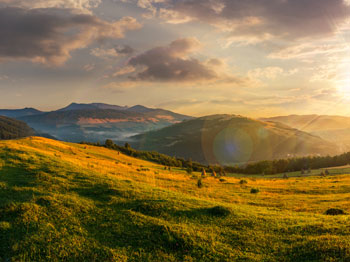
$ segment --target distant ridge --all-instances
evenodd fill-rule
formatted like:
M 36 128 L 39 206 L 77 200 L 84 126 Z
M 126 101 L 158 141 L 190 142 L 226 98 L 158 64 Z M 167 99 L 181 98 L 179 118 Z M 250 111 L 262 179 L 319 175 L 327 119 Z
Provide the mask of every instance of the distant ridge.
M 151 151 L 157 151 L 164 154 L 181 157 L 194 160 L 204 164 L 214 164 L 229 165 L 248 162 L 302 156 L 311 155 L 331 155 L 339 153 L 338 148 L 333 144 L 319 137 L 279 123 L 269 122 L 265 122 L 245 117 L 234 115 L 212 115 L 185 121 L 159 130 L 150 132 L 132 137 L 131 142 L 137 149 Z
M 271 121 L 285 124 L 306 132 L 317 135 L 324 139 L 336 144 L 343 152 L 350 150 L 350 117 L 343 116 L 329 115 L 296 115 L 280 116 L 260 119 L 266 121 Z
M 23 121 L 36 130 L 41 133 L 49 134 L 58 139 L 67 141 L 78 142 L 85 141 L 96 142 L 98 141 L 103 142 L 107 139 L 112 139 L 116 141 L 123 140 L 127 137 L 145 132 L 162 128 L 185 120 L 192 119 L 192 117 L 175 113 L 167 110 L 156 108 L 150 108 L 140 105 L 130 107 L 98 103 L 83 104 L 79 103 L 72 103 L 69 105 L 56 111 L 46 112 L 40 112 L 39 114 L 25 115 L 17 118 Z
M 24 108 L 22 109 L 0 109 L 0 114 L 1 116 L 5 116 L 13 118 L 18 118 L 20 117 L 34 115 L 43 113 L 43 112 L 38 110 L 34 108 Z
M 116 105 L 112 105 L 103 103 L 91 103 L 87 104 L 81 103 L 71 103 L 71 104 L 61 109 L 57 110 L 58 111 L 64 111 L 77 110 L 96 109 L 103 109 L 120 110 L 124 110 L 128 108 L 128 107 L 124 106 L 126 107 Z

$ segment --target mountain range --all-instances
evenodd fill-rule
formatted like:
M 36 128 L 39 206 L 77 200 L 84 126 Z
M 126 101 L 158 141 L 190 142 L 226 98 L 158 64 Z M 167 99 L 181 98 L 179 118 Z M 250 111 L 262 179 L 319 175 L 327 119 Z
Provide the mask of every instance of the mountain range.
M 100 103 L 83 104 L 73 103 L 57 111 L 45 112 L 30 108 L 14 110 L 0 110 L 0 115 L 11 116 L 23 121 L 36 130 L 41 133 L 47 133 L 58 139 L 72 142 L 89 141 L 103 141 L 108 138 L 115 140 L 123 140 L 130 136 L 148 131 L 157 129 L 177 123 L 187 119 L 191 119 L 192 117 L 175 113 L 167 110 L 149 108 L 139 105 L 131 107 L 112 105 Z
M 45 112 L 32 108 L 17 109 L 13 110 L 6 109 L 0 110 L 0 115 L 11 117 L 24 122 L 31 128 L 36 130 L 36 134 L 47 134 L 43 136 L 74 142 L 86 141 L 91 142 L 103 142 L 108 138 L 119 144 L 128 142 L 134 147 L 141 150 L 157 151 L 168 155 L 181 157 L 194 160 L 203 163 L 230 165 L 262 160 L 311 155 L 332 155 L 350 150 L 350 118 L 341 116 L 299 115 L 282 116 L 269 118 L 255 119 L 234 115 L 215 115 L 196 118 L 157 108 L 150 108 L 140 105 L 130 107 L 100 103 L 81 104 L 73 103 L 65 107 L 54 111 Z

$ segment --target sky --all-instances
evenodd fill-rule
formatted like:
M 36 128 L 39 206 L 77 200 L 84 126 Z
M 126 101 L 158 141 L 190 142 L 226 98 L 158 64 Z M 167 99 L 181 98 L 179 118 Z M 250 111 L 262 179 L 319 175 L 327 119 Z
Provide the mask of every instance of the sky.
M 151 107 L 158 107 L 189 115 L 198 116 L 221 113 L 234 114 L 256 117 L 295 114 L 325 114 L 350 115 L 350 51 L 349 47 L 350 33 L 350 1 L 343 0 L 96 0 L 0 0 L 0 108 L 14 108 L 33 107 L 43 110 L 55 110 L 73 102 L 87 103 L 98 102 L 129 106 L 140 104 Z

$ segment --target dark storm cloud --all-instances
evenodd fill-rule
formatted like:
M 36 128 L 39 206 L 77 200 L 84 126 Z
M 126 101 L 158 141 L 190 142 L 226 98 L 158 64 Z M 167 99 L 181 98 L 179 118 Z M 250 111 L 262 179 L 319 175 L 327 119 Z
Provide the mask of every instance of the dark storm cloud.
M 50 64 L 63 64 L 70 56 L 70 52 L 76 49 L 85 47 L 93 41 L 109 38 L 119 38 L 123 37 L 125 31 L 136 29 L 140 27 L 136 20 L 130 17 L 126 17 L 118 21 L 110 23 L 102 20 L 90 14 L 77 14 L 68 9 L 59 9 L 55 8 L 43 9 L 33 9 L 13 8 L 0 8 L 0 61 L 18 59 L 28 59 L 35 62 Z
M 201 45 L 195 38 L 185 38 L 183 39 L 179 39 L 174 41 L 167 46 L 154 48 L 149 50 L 134 57 L 129 61 L 129 65 L 142 68 L 141 72 L 139 72 L 130 78 L 135 80 L 150 81 L 188 81 L 205 80 L 216 79 L 218 76 L 216 72 L 205 63 L 193 58 L 187 57 Z
M 335 32 L 340 24 L 342 24 L 349 16 L 349 6 L 344 0 L 179 0 L 164 1 L 159 10 L 160 16 L 169 21 L 174 23 L 194 20 L 208 23 L 221 28 L 226 31 L 232 36 L 241 37 L 248 37 L 253 36 L 257 40 L 261 40 L 273 37 L 290 40 L 297 38 L 327 36 Z

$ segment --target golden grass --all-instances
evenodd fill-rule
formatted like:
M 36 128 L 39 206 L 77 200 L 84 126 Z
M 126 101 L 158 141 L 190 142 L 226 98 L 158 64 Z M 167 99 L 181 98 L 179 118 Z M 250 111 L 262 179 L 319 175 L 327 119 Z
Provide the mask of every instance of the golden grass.
M 327 177 L 315 176 L 303 178 L 296 177 L 287 179 L 273 178 L 244 178 L 248 183 L 244 185 L 239 184 L 240 178 L 234 177 L 225 177 L 225 182 L 220 182 L 218 178 L 210 177 L 203 179 L 204 188 L 198 190 L 196 177 L 200 177 L 200 172 L 189 175 L 183 170 L 164 170 L 163 166 L 130 157 L 106 148 L 62 142 L 38 137 L 31 137 L 26 139 L 0 142 L 0 147 L 6 147 L 16 150 L 46 155 L 52 157 L 57 161 L 64 161 L 71 164 L 80 169 L 91 171 L 103 176 L 125 180 L 129 180 L 168 190 L 179 192 L 202 199 L 271 208 L 275 210 L 285 210 L 299 212 L 307 212 L 323 214 L 330 206 L 343 209 L 350 214 L 350 208 L 348 204 L 350 199 L 350 178 L 347 174 Z M 260 194 L 254 194 L 250 193 L 250 188 L 259 188 Z M 30 157 L 26 154 L 22 154 L 23 159 Z M 138 171 L 145 167 L 150 171 Z

